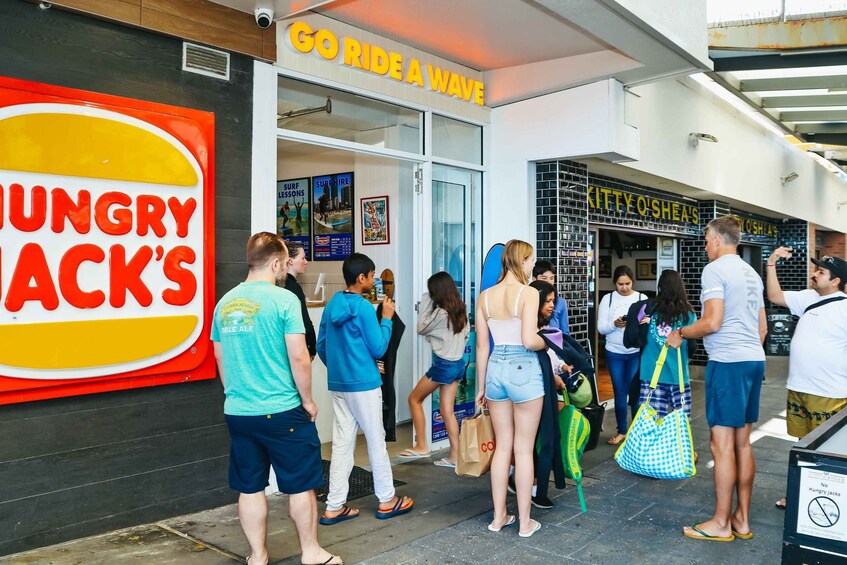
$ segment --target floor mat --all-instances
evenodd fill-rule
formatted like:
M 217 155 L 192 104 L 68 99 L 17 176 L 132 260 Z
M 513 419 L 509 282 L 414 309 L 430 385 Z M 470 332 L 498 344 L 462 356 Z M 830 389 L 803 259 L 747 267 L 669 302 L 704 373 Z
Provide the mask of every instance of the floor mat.
M 354 466 L 351 472 L 349 480 L 349 492 L 347 497 L 348 501 L 369 495 L 374 493 L 373 477 L 372 473 L 358 466 Z M 325 502 L 329 487 L 329 477 L 330 461 L 326 460 L 322 460 L 324 485 L 315 490 L 318 502 Z M 407 483 L 394 479 L 394 487 L 406 484 Z

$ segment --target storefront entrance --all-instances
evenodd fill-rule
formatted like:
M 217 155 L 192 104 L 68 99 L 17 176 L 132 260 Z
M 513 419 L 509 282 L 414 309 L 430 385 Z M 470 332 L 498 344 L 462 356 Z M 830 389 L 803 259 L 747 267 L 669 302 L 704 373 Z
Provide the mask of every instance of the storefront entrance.
M 638 295 L 647 298 L 655 296 L 658 277 L 664 269 L 678 269 L 678 248 L 677 239 L 669 236 L 638 233 L 592 226 L 589 235 L 590 246 L 593 251 L 594 265 L 589 274 L 589 299 L 588 316 L 589 338 L 592 350 L 595 354 L 595 365 L 597 369 L 598 395 L 602 401 L 613 398 L 611 382 L 605 358 L 605 335 L 598 331 L 598 309 L 603 300 L 608 305 L 612 296 L 611 304 L 614 306 L 615 281 L 613 277 L 615 270 L 622 266 L 630 269 L 633 274 L 633 291 Z

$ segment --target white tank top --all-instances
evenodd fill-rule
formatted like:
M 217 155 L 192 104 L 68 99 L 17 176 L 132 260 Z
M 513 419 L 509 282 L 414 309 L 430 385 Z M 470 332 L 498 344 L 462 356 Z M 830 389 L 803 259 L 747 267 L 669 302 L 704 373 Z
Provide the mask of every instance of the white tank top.
M 521 319 L 519 318 L 518 307 L 520 296 L 526 286 L 523 286 L 518 293 L 514 307 L 514 318 L 505 320 L 497 320 L 491 318 L 488 300 L 488 293 L 485 294 L 485 307 L 487 318 L 487 323 L 495 345 L 522 345 L 521 332 Z

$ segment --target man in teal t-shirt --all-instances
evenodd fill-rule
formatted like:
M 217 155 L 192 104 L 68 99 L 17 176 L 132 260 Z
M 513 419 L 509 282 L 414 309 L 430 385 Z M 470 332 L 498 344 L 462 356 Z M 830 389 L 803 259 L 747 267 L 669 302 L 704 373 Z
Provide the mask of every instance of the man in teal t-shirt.
M 319 546 L 316 533 L 317 505 L 314 489 L 323 485 L 320 443 L 314 422 L 318 410 L 311 396 L 311 369 L 299 299 L 290 292 L 275 285 L 285 278 L 288 253 L 282 238 L 269 232 L 260 232 L 251 237 L 247 245 L 248 275 L 246 280 L 223 296 L 215 308 L 211 336 L 218 368 L 226 396 L 224 412 L 231 440 L 229 486 L 239 492 L 239 517 L 252 551 L 249 562 L 260 564 L 269 563 L 265 539 L 268 508 L 264 491 L 268 484 L 270 465 L 274 467 L 280 491 L 289 495 L 290 515 L 299 535 L 303 562 L 335 564 L 343 562 Z

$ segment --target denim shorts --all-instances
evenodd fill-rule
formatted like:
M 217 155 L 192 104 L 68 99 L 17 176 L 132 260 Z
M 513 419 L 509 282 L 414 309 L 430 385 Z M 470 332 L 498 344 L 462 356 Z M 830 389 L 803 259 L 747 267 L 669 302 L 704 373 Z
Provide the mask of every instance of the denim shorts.
M 441 358 L 434 354 L 432 356 L 432 366 L 424 373 L 435 383 L 441 385 L 448 385 L 459 380 L 464 376 L 466 368 L 466 363 L 464 359 L 452 361 Z
M 288 411 L 260 416 L 246 416 L 224 415 L 231 439 L 231 449 L 229 467 L 229 485 L 236 492 L 250 494 L 263 491 L 268 484 L 269 470 L 273 465 L 280 491 L 286 494 L 295 494 L 321 487 L 324 483 L 322 468 L 320 443 L 315 425 L 301 405 Z
M 709 360 L 707 364 L 705 376 L 706 415 L 709 427 L 718 426 L 741 428 L 750 423 L 758 421 L 760 393 L 765 371 L 765 361 L 719 362 Z
M 486 375 L 485 396 L 488 400 L 495 401 L 509 400 L 516 404 L 542 398 L 544 394 L 543 380 L 540 363 L 537 354 L 520 345 L 495 345 L 488 362 Z

